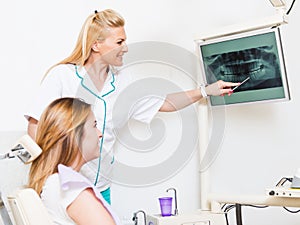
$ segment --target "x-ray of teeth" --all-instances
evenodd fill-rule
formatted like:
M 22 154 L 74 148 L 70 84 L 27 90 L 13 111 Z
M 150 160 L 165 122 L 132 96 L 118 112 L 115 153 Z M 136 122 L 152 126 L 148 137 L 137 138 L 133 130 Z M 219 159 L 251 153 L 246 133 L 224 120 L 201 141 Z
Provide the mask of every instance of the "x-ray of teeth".
M 290 95 L 283 52 L 282 40 L 280 34 L 280 30 L 277 26 L 276 28 L 257 29 L 252 31 L 226 35 L 218 37 L 213 37 L 199 40 L 198 46 L 203 79 L 206 84 L 210 84 L 220 80 L 231 82 L 238 82 L 243 84 L 234 89 L 234 94 L 227 96 L 210 96 L 209 100 L 210 106 L 235 105 L 250 103 L 256 103 L 282 101 L 290 100 Z
M 281 76 L 279 63 L 275 53 L 274 55 L 274 48 L 273 45 L 262 46 L 254 48 L 250 48 L 241 50 L 212 55 L 204 57 L 204 62 L 206 71 L 208 75 L 207 78 L 208 83 L 212 83 L 217 80 L 221 80 L 233 82 L 241 82 L 248 77 L 250 77 L 249 81 L 248 81 L 237 89 L 236 88 L 236 92 L 247 90 L 251 90 L 282 86 Z

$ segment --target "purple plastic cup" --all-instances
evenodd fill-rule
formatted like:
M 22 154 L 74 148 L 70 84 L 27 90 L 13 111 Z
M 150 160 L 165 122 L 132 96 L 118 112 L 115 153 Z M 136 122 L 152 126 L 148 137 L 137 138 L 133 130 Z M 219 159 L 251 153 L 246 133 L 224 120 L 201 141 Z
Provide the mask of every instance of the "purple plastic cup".
M 161 216 L 171 216 L 172 214 L 172 197 L 163 197 L 159 198 L 160 207 L 161 211 Z

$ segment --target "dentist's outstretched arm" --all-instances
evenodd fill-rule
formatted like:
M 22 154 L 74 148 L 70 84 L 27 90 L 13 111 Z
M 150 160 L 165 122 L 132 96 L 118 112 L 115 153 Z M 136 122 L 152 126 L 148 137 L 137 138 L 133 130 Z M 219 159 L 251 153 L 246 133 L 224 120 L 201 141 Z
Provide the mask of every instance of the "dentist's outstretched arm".
M 238 86 L 240 83 L 225 82 L 225 81 L 220 80 L 216 82 L 205 87 L 202 88 L 205 89 L 201 91 L 201 88 L 196 89 L 177 93 L 168 94 L 163 105 L 161 107 L 159 111 L 164 112 L 170 112 L 179 110 L 184 108 L 194 103 L 207 96 L 220 96 L 228 94 L 230 96 L 233 92 L 232 87 Z

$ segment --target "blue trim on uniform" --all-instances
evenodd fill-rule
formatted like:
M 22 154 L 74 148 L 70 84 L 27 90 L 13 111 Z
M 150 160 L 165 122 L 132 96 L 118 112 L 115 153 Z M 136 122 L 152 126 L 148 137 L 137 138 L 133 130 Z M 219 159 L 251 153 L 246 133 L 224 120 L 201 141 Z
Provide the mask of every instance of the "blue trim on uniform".
M 101 192 L 101 194 L 106 201 L 110 204 L 111 204 L 111 192 L 110 188 L 107 188 L 107 189 Z
M 103 102 L 104 106 L 104 114 L 102 132 L 102 137 L 100 141 L 100 150 L 99 148 L 100 155 L 98 159 L 98 166 L 97 173 L 95 178 L 94 185 L 96 185 L 98 181 L 100 173 L 101 162 L 101 158 L 102 154 L 103 144 L 105 134 L 106 120 L 107 110 L 106 101 L 102 98 L 115 91 L 115 84 L 114 86 L 115 78 L 113 72 L 112 75 L 113 80 L 110 83 L 112 87 L 112 90 L 109 91 L 105 94 L 101 96 L 101 97 L 94 92 L 84 84 L 84 78 L 79 74 L 78 69 L 76 64 L 75 66 L 75 72 L 78 78 L 80 78 L 82 87 L 84 88 L 93 95 L 97 98 Z M 114 156 L 113 159 L 111 163 L 112 164 L 114 160 Z M 110 197 L 109 198 L 110 200 Z

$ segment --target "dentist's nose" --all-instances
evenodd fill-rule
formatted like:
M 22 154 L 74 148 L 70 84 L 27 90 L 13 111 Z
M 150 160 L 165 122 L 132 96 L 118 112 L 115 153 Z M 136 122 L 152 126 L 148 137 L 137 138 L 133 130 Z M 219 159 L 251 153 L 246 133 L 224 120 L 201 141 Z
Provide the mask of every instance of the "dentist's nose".
M 128 52 L 128 47 L 126 43 L 124 41 L 122 48 L 122 50 L 124 53 Z

